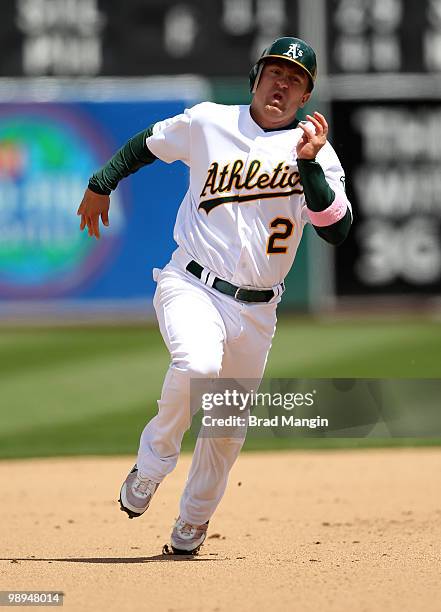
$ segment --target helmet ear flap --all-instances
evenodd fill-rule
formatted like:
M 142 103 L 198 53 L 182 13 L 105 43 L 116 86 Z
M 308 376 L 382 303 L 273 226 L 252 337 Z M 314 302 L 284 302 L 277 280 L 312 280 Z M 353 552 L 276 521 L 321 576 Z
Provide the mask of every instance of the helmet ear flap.
M 251 69 L 249 73 L 249 89 L 252 94 L 254 91 L 254 86 L 256 79 L 258 70 L 258 66 L 256 63 Z
M 255 93 L 258 85 L 263 67 L 263 62 L 259 62 L 259 63 L 254 65 L 249 74 L 250 87 L 250 91 L 253 95 Z

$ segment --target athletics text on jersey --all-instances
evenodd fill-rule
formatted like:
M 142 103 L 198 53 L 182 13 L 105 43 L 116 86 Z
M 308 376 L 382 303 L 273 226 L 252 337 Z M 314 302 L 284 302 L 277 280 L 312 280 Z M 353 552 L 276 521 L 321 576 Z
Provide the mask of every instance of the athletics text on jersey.
M 180 248 L 192 258 L 221 277 L 237 285 L 253 287 L 273 287 L 283 281 L 293 263 L 305 224 L 309 221 L 296 158 L 296 146 L 303 133 L 300 128 L 266 132 L 254 122 L 247 106 L 228 106 L 205 102 L 187 110 L 182 114 L 154 124 L 152 135 L 145 140 L 149 150 L 160 159 L 168 163 L 181 159 L 190 169 L 189 188 L 180 206 L 173 235 Z M 344 174 L 339 161 L 331 145 L 327 143 L 316 157 L 333 192 L 344 194 L 341 178 Z

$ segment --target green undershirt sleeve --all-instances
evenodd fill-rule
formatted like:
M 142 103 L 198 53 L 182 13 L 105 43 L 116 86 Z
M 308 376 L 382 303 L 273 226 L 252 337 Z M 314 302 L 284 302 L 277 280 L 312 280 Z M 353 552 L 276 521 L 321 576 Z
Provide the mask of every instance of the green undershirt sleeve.
M 89 181 L 89 189 L 99 194 L 108 195 L 116 188 L 120 180 L 136 172 L 142 167 L 155 161 L 157 158 L 148 148 L 146 144 L 146 139 L 153 134 L 153 124 L 146 129 L 132 137 L 105 165 L 92 175 Z
M 337 246 L 344 242 L 349 232 L 352 222 L 352 216 L 349 208 L 346 212 L 344 217 L 337 222 L 327 227 L 313 227 L 319 236 L 329 243 Z
M 335 198 L 335 194 L 327 182 L 322 168 L 319 163 L 314 160 L 304 159 L 298 159 L 297 161 L 301 181 L 303 186 L 306 202 L 309 209 L 315 212 L 321 212 L 330 206 Z M 352 215 L 348 208 L 344 217 L 335 223 L 325 227 L 321 227 L 313 226 L 318 235 L 331 244 L 336 246 L 342 243 L 348 235 L 352 220 Z

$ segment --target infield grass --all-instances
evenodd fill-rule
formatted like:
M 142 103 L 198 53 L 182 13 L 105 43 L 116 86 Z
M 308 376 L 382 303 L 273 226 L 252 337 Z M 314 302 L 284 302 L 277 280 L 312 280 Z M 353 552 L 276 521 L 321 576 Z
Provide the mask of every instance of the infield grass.
M 124 327 L 40 328 L 0 329 L 0 457 L 20 457 L 83 454 L 135 454 L 143 426 L 156 411 L 156 404 L 168 364 L 168 355 L 157 327 Z M 280 318 L 266 372 L 268 378 L 441 378 L 441 326 L 439 322 L 423 320 L 384 320 L 354 319 L 327 321 L 301 317 Z M 441 440 L 323 440 L 297 439 L 293 441 L 270 439 L 248 441 L 246 448 L 311 447 L 439 443 Z M 191 436 L 185 436 L 184 449 L 195 443 Z

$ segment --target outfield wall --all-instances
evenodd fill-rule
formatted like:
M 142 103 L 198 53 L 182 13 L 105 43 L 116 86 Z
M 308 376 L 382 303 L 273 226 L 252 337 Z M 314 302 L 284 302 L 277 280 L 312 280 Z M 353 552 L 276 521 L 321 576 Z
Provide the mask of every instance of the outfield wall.
M 288 280 L 281 309 L 319 312 L 344 308 L 438 310 L 441 303 L 441 17 L 435 0 L 400 0 L 364 2 L 337 0 L 211 0 L 209 10 L 204 0 L 132 0 L 124 5 L 116 0 L 40 0 L 36 2 L 12 0 L 6 4 L 0 30 L 4 44 L 0 73 L 0 320 L 46 318 L 144 318 L 152 315 L 152 268 L 165 264 L 173 248 L 172 228 L 179 201 L 186 188 L 186 170 L 177 163 L 170 167 L 158 163 L 121 184 L 112 198 L 111 225 L 98 244 L 79 234 L 75 212 L 90 173 L 136 132 L 152 122 L 207 98 L 226 104 L 249 103 L 248 72 L 266 45 L 279 36 L 298 35 L 311 43 L 318 57 L 318 76 L 311 103 L 303 111 L 320 110 L 329 120 L 331 141 L 345 168 L 347 193 L 354 207 L 354 225 L 347 241 L 337 249 L 324 244 L 308 227 Z
M 188 172 L 184 165 L 156 163 L 122 182 L 111 198 L 111 224 L 98 242 L 79 231 L 76 211 L 91 173 L 106 161 L 131 136 L 157 120 L 175 114 L 201 100 L 212 99 L 220 103 L 248 103 L 250 99 L 245 79 L 206 79 L 192 76 L 142 79 L 82 79 L 78 81 L 47 79 L 0 79 L 0 320 L 115 319 L 152 319 L 153 267 L 163 267 L 176 245 L 172 238 L 175 216 L 188 182 Z M 416 307 L 438 307 L 441 293 L 441 201 L 437 187 L 441 154 L 437 129 L 441 96 L 436 83 L 419 82 L 425 90 L 426 102 L 412 103 L 410 91 L 402 90 L 404 79 L 396 80 L 391 94 L 396 100 L 360 100 L 369 93 L 362 81 L 341 82 L 341 89 L 336 89 L 336 80 L 328 77 L 318 87 L 303 114 L 317 108 L 328 116 L 331 127 L 330 138 L 347 172 L 347 190 L 354 207 L 354 226 L 348 240 L 339 249 L 324 244 L 308 226 L 287 283 L 281 310 L 322 311 L 354 304 L 383 303 Z M 395 121 L 394 148 L 376 143 L 388 121 Z M 417 124 L 425 126 L 431 137 L 422 143 Z M 414 135 L 413 143 L 409 143 L 405 122 Z
M 49 79 L 0 82 L 0 317 L 4 319 L 72 318 L 143 318 L 152 316 L 152 298 L 155 288 L 151 269 L 165 265 L 176 246 L 173 240 L 173 227 L 178 207 L 188 185 L 188 169 L 180 162 L 170 165 L 158 162 L 123 181 L 111 196 L 110 227 L 103 230 L 99 242 L 79 231 L 79 220 L 76 213 L 90 175 L 134 134 L 160 119 L 177 114 L 198 101 L 213 97 L 208 81 L 196 77 L 178 78 L 170 89 L 168 79 L 126 80 L 83 80 L 74 87 L 71 82 Z M 288 281 L 284 307 L 308 309 L 310 301 L 307 236 L 299 253 L 292 275 Z

